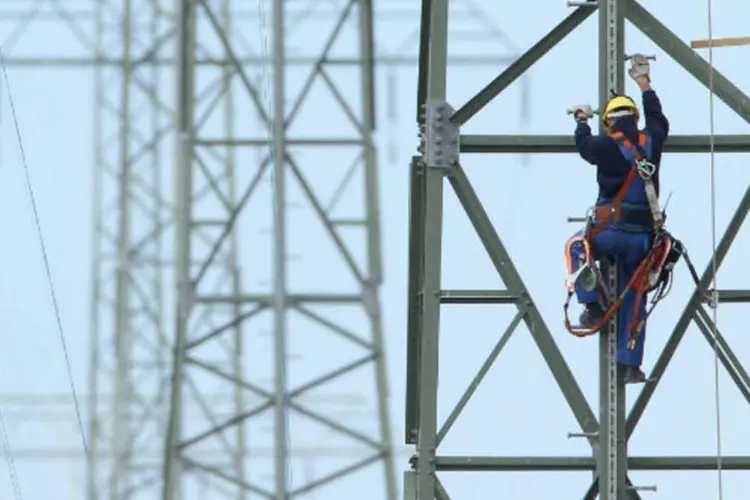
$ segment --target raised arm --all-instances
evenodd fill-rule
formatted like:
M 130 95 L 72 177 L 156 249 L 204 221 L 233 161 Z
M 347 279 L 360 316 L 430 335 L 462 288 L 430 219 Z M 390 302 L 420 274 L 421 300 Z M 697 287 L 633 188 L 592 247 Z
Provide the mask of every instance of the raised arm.
M 642 93 L 643 114 L 645 119 L 646 129 L 652 139 L 654 148 L 660 155 L 669 133 L 669 122 L 663 113 L 660 101 L 656 94 L 651 87 L 650 68 L 649 57 L 641 54 L 634 54 L 631 59 L 631 67 L 628 71 L 631 77 L 638 85 Z
M 574 133 L 575 145 L 578 152 L 583 159 L 593 165 L 598 164 L 603 157 L 603 153 L 611 140 L 608 136 L 596 136 L 592 134 L 591 128 L 586 120 L 579 120 Z
M 656 93 L 651 87 L 649 79 L 644 77 L 638 79 L 638 84 L 642 92 L 643 112 L 647 131 L 652 138 L 654 147 L 660 151 L 662 150 L 669 133 L 669 121 L 663 113 L 661 103 Z

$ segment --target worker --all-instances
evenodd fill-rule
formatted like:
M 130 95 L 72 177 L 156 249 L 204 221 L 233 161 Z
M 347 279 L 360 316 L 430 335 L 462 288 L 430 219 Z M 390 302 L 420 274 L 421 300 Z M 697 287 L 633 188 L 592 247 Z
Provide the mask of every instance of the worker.
M 601 116 L 606 133 L 595 137 L 588 123 L 594 114 L 590 105 L 575 106 L 571 111 L 577 123 L 574 136 L 576 148 L 582 158 L 597 168 L 598 198 L 587 236 L 592 260 L 599 260 L 604 257 L 616 262 L 618 267 L 617 292 L 614 297 L 619 296 L 652 246 L 657 219 L 664 216 L 658 208 L 659 169 L 663 148 L 669 132 L 669 123 L 662 111 L 661 103 L 651 85 L 649 61 L 647 57 L 639 54 L 632 57 L 628 73 L 641 89 L 645 128 L 639 131 L 638 124 L 640 113 L 636 103 L 628 96 L 616 95 L 611 98 Z M 647 380 L 641 368 L 645 336 L 645 321 L 641 324 L 637 337 L 630 339 L 631 321 L 635 314 L 644 319 L 647 300 L 646 294 L 642 294 L 640 303 L 636 304 L 636 290 L 631 290 L 625 296 L 618 310 L 617 362 L 621 367 L 626 383 L 641 383 Z M 579 319 L 582 328 L 591 329 L 602 323 L 608 308 L 598 289 L 575 283 L 576 300 L 585 307 Z M 585 249 L 579 231 L 566 247 L 567 257 L 574 267 L 581 265 L 581 257 Z M 642 168 L 650 169 L 650 182 L 640 175 L 634 174 Z M 647 184 L 655 194 L 647 197 Z

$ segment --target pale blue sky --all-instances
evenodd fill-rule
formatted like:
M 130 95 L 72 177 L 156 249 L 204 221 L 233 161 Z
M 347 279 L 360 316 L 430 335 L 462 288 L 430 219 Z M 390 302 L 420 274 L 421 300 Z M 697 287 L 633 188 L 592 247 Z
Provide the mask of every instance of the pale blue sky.
M 93 80 L 88 70 L 10 68 L 10 79 L 48 246 L 78 390 L 85 394 L 88 356 L 88 320 L 90 280 Z M 565 222 L 566 215 L 581 215 L 594 198 L 593 169 L 572 155 L 537 155 L 526 165 L 516 156 L 475 156 L 462 160 L 469 175 L 578 380 L 595 409 L 598 379 L 595 340 L 575 340 L 563 330 L 560 315 L 563 298 L 563 242 L 576 229 Z M 0 113 L 0 231 L 6 243 L 0 247 L 0 320 L 5 327 L 5 348 L 0 351 L 0 393 L 67 394 L 68 384 L 5 89 L 1 89 Z M 577 426 L 525 328 L 519 329 L 446 440 L 440 453 L 456 455 L 584 455 L 590 452 L 584 442 L 565 439 Z M 416 68 L 399 70 L 397 82 L 398 112 L 395 124 L 386 120 L 386 73 L 378 77 L 381 159 L 380 179 L 385 271 L 382 301 L 384 307 L 394 438 L 402 443 L 403 414 L 408 203 L 408 161 L 417 143 L 414 110 Z M 710 455 L 715 453 L 713 356 L 696 327 L 691 327 L 630 443 L 633 455 Z M 515 84 L 465 127 L 468 133 L 572 133 L 573 123 L 564 111 L 574 103 L 597 100 L 596 21 L 593 17 L 529 71 L 532 96 L 529 124 L 519 124 L 520 89 Z M 443 309 L 440 409 L 444 419 L 515 311 L 475 307 Z M 708 155 L 671 155 L 663 160 L 664 193 L 671 192 L 669 228 L 687 244 L 700 273 L 710 256 L 709 161 Z M 454 473 L 441 475 L 451 498 L 541 500 L 580 497 L 590 482 L 589 473 L 532 474 Z M 632 27 L 628 31 L 627 50 L 657 54 L 652 76 L 675 134 L 708 132 L 708 92 Z M 444 287 L 449 288 L 491 288 L 499 282 L 450 191 L 446 196 Z M 26 499 L 81 498 L 82 462 L 16 460 L 22 488 Z M 523 50 L 568 14 L 565 2 L 527 1 L 528 9 L 510 9 L 508 2 L 486 7 L 489 16 Z M 76 449 L 80 444 L 69 404 L 53 422 L 5 408 L 12 448 L 57 446 Z M 658 499 L 716 498 L 716 473 L 631 473 L 636 484 L 659 486 Z M 721 369 L 723 447 L 726 454 L 747 454 L 750 444 L 749 409 Z M 680 267 L 675 288 L 650 321 L 644 368 L 650 369 L 693 287 L 686 271 Z M 745 159 L 739 155 L 717 155 L 718 225 L 721 232 L 750 180 Z M 644 5 L 685 41 L 707 37 L 706 6 L 700 1 L 676 11 L 673 3 L 644 0 Z M 81 53 L 59 21 L 55 27 L 30 29 L 19 47 L 37 55 Z M 458 107 L 503 68 L 461 69 L 449 70 L 449 101 Z M 743 306 L 721 305 L 718 323 L 740 359 L 750 364 L 750 342 L 743 331 Z M 322 264 L 305 256 L 305 244 L 319 235 L 296 232 L 290 250 L 301 263 L 291 266 L 291 280 L 303 288 L 314 286 Z M 744 36 L 749 9 L 720 0 L 714 2 L 715 36 Z M 746 230 L 738 238 L 719 276 L 719 288 L 746 288 L 744 256 L 750 248 Z M 750 47 L 715 50 L 715 65 L 738 86 L 750 92 L 750 76 L 744 67 Z M 750 482 L 748 473 L 725 472 L 724 500 L 745 500 Z M 378 44 L 384 47 L 397 46 L 410 27 L 389 20 L 378 22 Z M 717 133 L 744 133 L 748 126 L 719 103 L 716 112 Z M 482 39 L 469 47 L 450 45 L 454 51 L 508 52 L 502 45 Z M 311 114 L 300 123 L 313 135 L 326 105 L 311 101 Z M 271 225 L 266 194 L 259 199 L 267 208 L 252 212 L 254 230 Z M 380 476 L 375 470 L 358 485 L 378 499 Z M 262 279 L 267 266 L 244 258 L 250 281 Z M 0 472 L 0 498 L 12 498 L 9 476 Z M 316 344 L 299 347 L 305 363 L 315 363 Z M 331 191 L 336 185 L 321 174 L 314 182 Z M 387 144 L 397 141 L 395 163 L 385 153 Z M 340 489 L 317 500 L 350 498 Z M 309 32 L 299 31 L 291 45 L 298 49 Z M 303 477 L 310 463 L 295 466 L 294 477 Z M 313 154 L 306 161 L 317 168 L 324 161 Z M 399 471 L 405 467 L 408 454 L 399 453 Z M 12 29 L 3 22 L 0 33 L 3 37 Z M 165 143 L 166 158 L 171 157 L 172 143 Z M 256 45 L 255 32 L 245 36 Z M 628 390 L 632 402 L 638 388 Z M 313 444 L 323 438 L 307 436 Z

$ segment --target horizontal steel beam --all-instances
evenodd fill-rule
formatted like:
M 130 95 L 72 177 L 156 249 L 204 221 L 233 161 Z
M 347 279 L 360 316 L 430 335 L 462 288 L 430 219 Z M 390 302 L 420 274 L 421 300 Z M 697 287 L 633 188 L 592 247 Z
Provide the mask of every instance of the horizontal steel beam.
M 743 303 L 750 302 L 750 290 L 718 290 L 717 292 L 718 298 L 719 303 Z
M 483 471 L 517 472 L 564 471 L 593 471 L 596 467 L 596 459 L 592 457 L 490 457 L 468 456 L 440 456 L 435 458 L 435 466 L 438 471 L 470 471 L 474 472 Z M 717 458 L 713 456 L 683 456 L 679 457 L 628 457 L 628 470 L 699 470 L 708 471 L 717 469 Z M 721 460 L 721 469 L 726 470 L 750 470 L 750 456 L 724 456 Z
M 341 146 L 365 146 L 365 140 L 352 138 L 308 138 L 304 139 L 294 139 L 286 140 L 285 144 L 289 146 L 322 147 Z M 264 147 L 272 145 L 274 141 L 267 139 L 221 139 L 201 138 L 194 140 L 194 144 L 206 147 L 223 147 L 227 146 L 238 147 Z
M 520 298 L 517 294 L 503 290 L 442 290 L 440 300 L 442 304 L 460 304 L 464 305 L 473 304 L 515 304 Z
M 359 303 L 364 301 L 363 294 L 289 294 L 286 299 L 287 305 L 292 306 L 304 303 Z M 274 298 L 272 295 L 255 294 L 238 296 L 228 295 L 199 296 L 196 300 L 197 303 L 206 304 L 223 304 L 246 303 L 264 304 L 272 307 Z
M 124 59 L 118 58 L 76 57 L 18 57 L 8 57 L 5 62 L 6 66 L 19 67 L 75 67 L 88 68 L 94 66 L 101 66 L 122 67 L 125 63 Z M 515 61 L 517 56 L 453 56 L 449 58 L 449 65 L 474 66 L 487 66 L 506 65 Z M 375 58 L 375 63 L 379 65 L 414 68 L 418 63 L 418 58 L 414 56 L 379 56 Z M 165 57 L 141 59 L 136 58 L 131 63 L 133 67 L 144 66 L 158 66 L 171 67 L 177 64 L 177 59 Z M 320 63 L 319 57 L 309 56 L 288 57 L 284 63 L 289 66 L 308 66 Z M 195 60 L 197 66 L 214 66 L 221 67 L 234 65 L 234 61 L 224 58 L 200 58 Z M 361 59 L 340 57 L 324 59 L 321 64 L 343 66 L 361 66 Z M 273 63 L 270 57 L 240 57 L 238 62 L 243 66 L 253 66 Z
M 554 154 L 559 153 L 576 153 L 573 136 L 569 135 L 475 135 L 469 134 L 460 136 L 460 152 L 465 153 L 499 153 L 503 154 L 538 153 Z M 710 153 L 710 135 L 677 135 L 669 137 L 665 146 L 665 152 L 672 153 Z M 714 151 L 718 153 L 750 152 L 750 135 L 716 135 L 714 139 Z

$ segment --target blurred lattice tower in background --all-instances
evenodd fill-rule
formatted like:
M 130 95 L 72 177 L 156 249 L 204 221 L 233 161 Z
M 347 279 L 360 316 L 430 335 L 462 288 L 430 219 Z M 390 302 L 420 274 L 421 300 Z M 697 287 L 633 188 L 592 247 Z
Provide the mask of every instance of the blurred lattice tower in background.
M 28 2 L 0 0 L 2 47 L 10 70 L 75 71 L 90 73 L 94 81 L 94 197 L 95 217 L 89 394 L 81 396 L 94 458 L 89 467 L 89 498 L 154 498 L 160 491 L 173 345 L 174 161 L 177 26 L 173 0 L 43 0 Z M 321 480 L 336 465 L 352 465 L 385 443 L 377 428 L 387 420 L 381 389 L 371 375 L 382 362 L 382 354 L 370 343 L 380 332 L 379 317 L 361 313 L 362 287 L 355 283 L 323 282 L 341 293 L 325 298 L 319 279 L 300 284 L 318 298 L 337 299 L 337 306 L 307 305 L 308 323 L 301 323 L 299 309 L 289 315 L 291 390 L 299 379 L 361 362 L 360 375 L 346 375 L 343 384 L 299 399 L 305 407 L 336 422 L 338 430 L 292 421 L 293 489 Z M 378 285 L 379 242 L 375 193 L 364 186 L 364 172 L 376 173 L 376 161 L 355 161 L 364 148 L 358 143 L 339 148 L 324 140 L 290 147 L 313 192 L 306 193 L 290 179 L 287 209 L 290 228 L 326 221 L 311 230 L 312 253 L 292 243 L 287 254 L 289 280 L 293 288 L 311 267 L 325 268 L 338 275 L 344 263 L 331 245 L 321 245 L 335 229 L 351 256 L 368 277 L 368 294 Z M 202 10 L 195 61 L 198 68 L 194 104 L 209 138 L 267 137 L 239 75 L 231 75 L 232 92 L 225 92 L 226 73 L 235 70 L 217 34 L 225 32 L 250 84 L 262 93 L 264 71 L 272 79 L 271 60 L 263 60 L 258 2 L 210 2 L 220 29 L 213 28 Z M 212 284 L 230 306 L 199 306 L 206 322 L 192 334 L 205 334 L 242 316 L 252 304 L 238 304 L 252 292 L 268 297 L 272 253 L 256 254 L 257 246 L 271 251 L 270 184 L 265 176 L 211 265 Z M 197 177 L 193 230 L 196 266 L 207 259 L 204 250 L 229 226 L 219 204 L 237 205 L 269 146 L 217 145 L 198 148 L 196 170 L 208 172 L 212 180 Z M 256 438 L 273 430 L 270 414 L 258 415 L 256 426 L 235 426 L 224 432 L 224 439 L 206 440 L 199 453 L 202 463 L 225 469 L 219 474 L 189 474 L 201 483 L 199 489 L 188 488 L 186 497 L 208 493 L 240 497 L 220 475 L 227 472 L 270 486 L 274 449 Z M 389 141 L 389 161 L 399 163 L 393 132 L 399 119 L 395 85 L 400 71 L 416 72 L 419 4 L 385 0 L 377 3 L 376 65 L 386 69 L 386 122 L 379 129 Z M 286 0 L 286 14 L 288 113 L 349 3 Z M 355 2 L 328 59 L 321 67 L 359 122 L 370 96 L 364 96 L 360 68 L 363 57 L 357 34 L 373 20 L 359 17 L 360 2 Z M 271 384 L 272 373 L 259 373 L 260 364 L 268 361 L 252 343 L 268 341 L 274 329 L 261 317 L 232 324 L 211 343 L 226 345 L 199 359 L 214 363 L 261 386 Z M 452 55 L 451 64 L 502 66 L 513 58 L 512 47 L 471 0 L 457 1 L 452 32 L 472 49 Z M 188 429 L 206 429 L 210 418 L 226 422 L 248 407 L 269 401 L 268 395 L 242 393 L 236 384 L 219 384 L 203 377 L 191 382 L 200 390 L 182 402 L 182 416 Z M 363 137 L 319 75 L 304 100 L 297 125 L 287 130 L 290 141 L 317 136 L 324 117 L 331 136 Z M 70 437 L 77 434 L 69 395 L 4 395 L 1 402 L 11 406 L 15 421 L 64 421 Z M 83 460 L 83 451 L 70 443 L 44 439 L 13 450 L 16 460 Z M 335 340 L 323 347 L 331 329 L 309 321 L 311 313 L 342 322 L 366 344 L 348 352 L 316 360 L 313 348 L 333 352 Z M 369 444 L 342 441 L 342 426 L 373 435 Z M 265 2 L 268 49 L 272 43 L 271 1 Z M 372 480 L 387 486 L 382 469 L 368 467 Z M 372 498 L 390 498 L 387 487 L 373 485 Z M 314 339 L 315 345 L 294 345 L 302 336 Z M 38 42 L 55 38 L 54 48 Z M 309 205 L 312 193 L 322 206 Z M 375 462 L 384 465 L 388 462 L 379 454 Z
M 87 463 L 87 498 L 156 498 L 160 492 L 164 435 L 172 351 L 169 337 L 171 286 L 169 253 L 172 246 L 172 173 L 174 166 L 175 25 L 172 0 L 37 0 L 32 2 L 5 0 L 0 3 L 0 37 L 7 66 L 19 83 L 27 71 L 44 71 L 51 75 L 81 71 L 91 78 L 93 90 L 93 116 L 71 116 L 72 127 L 93 127 L 94 239 L 92 270 L 91 348 L 83 350 L 72 337 L 73 360 L 90 358 L 88 396 L 81 383 L 77 384 L 93 459 Z M 44 427 L 34 426 L 35 434 L 13 449 L 14 459 L 37 460 L 74 460 L 85 464 L 73 411 L 70 394 L 0 395 L 11 426 L 28 436 L 28 424 L 43 421 Z M 208 404 L 219 405 L 233 396 L 217 392 L 207 395 Z M 187 418 L 201 409 L 191 406 Z M 41 428 L 51 428 L 49 435 L 37 431 Z M 82 486 L 73 497 L 84 497 Z M 199 64 L 217 64 L 204 59 Z
M 175 381 L 167 454 L 167 499 L 177 498 L 180 490 L 192 490 L 185 471 L 201 471 L 234 484 L 234 488 L 285 498 L 321 489 L 324 498 L 349 498 L 352 491 L 367 492 L 367 498 L 398 498 L 387 402 L 379 291 L 381 276 L 378 162 L 372 135 L 375 129 L 373 15 L 370 2 L 272 2 L 273 15 L 257 24 L 221 25 L 221 16 L 201 2 L 179 16 L 181 37 L 179 134 L 183 139 L 176 205 L 178 287 L 180 291 Z M 193 68 L 198 44 L 213 48 L 210 58 L 230 60 L 231 83 L 225 95 L 227 113 L 210 113 L 192 101 L 213 72 Z M 220 384 L 238 394 L 233 417 L 186 421 L 179 417 L 185 404 Z M 346 420 L 329 411 L 317 411 L 305 400 L 310 394 L 364 394 L 366 417 Z M 248 55 L 246 33 L 266 35 L 275 55 L 283 45 L 287 56 L 274 59 L 271 70 L 256 77 L 239 63 Z M 312 479 L 289 473 L 302 468 L 296 451 L 325 433 Z M 256 446 L 275 448 L 274 461 L 237 460 L 246 444 L 243 434 Z M 223 444 L 228 448 L 224 461 L 206 461 L 201 447 Z M 348 450 L 346 454 L 323 461 L 327 449 Z M 245 325 L 245 334 L 231 334 L 223 325 Z M 213 327 L 199 322 L 201 316 L 215 319 Z M 221 186 L 222 176 L 233 179 L 228 190 Z M 205 229 L 209 241 L 199 241 L 198 229 Z M 195 198 L 204 187 L 209 194 L 201 200 Z M 231 346 L 223 355 L 218 341 Z M 231 250 L 234 237 L 242 251 Z M 236 263 L 224 264 L 235 254 Z
M 171 404 L 173 423 L 180 423 L 179 461 L 182 466 L 168 486 L 182 484 L 184 499 L 209 494 L 244 499 L 242 492 L 273 488 L 273 465 L 278 443 L 263 439 L 275 429 L 268 403 L 274 399 L 272 363 L 273 356 L 286 366 L 292 355 L 268 350 L 268 295 L 274 240 L 267 230 L 273 219 L 269 203 L 268 168 L 258 158 L 269 151 L 269 144 L 238 144 L 246 137 L 266 138 L 267 127 L 258 125 L 258 110 L 265 111 L 270 60 L 264 60 L 272 32 L 270 19 L 259 20 L 258 5 L 224 1 L 182 3 L 197 13 L 196 31 L 185 31 L 180 12 L 172 12 L 173 4 L 152 11 L 148 24 L 160 18 L 159 26 L 149 32 L 151 43 L 133 44 L 118 71 L 130 91 L 120 90 L 120 134 L 129 133 L 134 143 L 136 131 L 167 146 L 161 168 L 154 163 L 142 170 L 153 177 L 138 184 L 136 161 L 124 161 L 134 153 L 121 152 L 116 188 L 120 192 L 116 226 L 119 270 L 108 271 L 116 276 L 115 338 L 114 403 L 105 412 L 114 418 L 101 427 L 115 459 L 96 461 L 110 480 L 109 492 L 143 487 L 143 498 L 151 498 L 162 489 L 161 453 Z M 312 431 L 309 427 L 300 429 L 302 439 L 290 436 L 291 455 L 333 455 L 332 461 L 357 462 L 357 455 L 370 450 L 369 460 L 383 462 L 392 456 L 379 433 L 388 431 L 384 378 L 380 378 L 380 400 L 369 372 L 369 388 L 356 382 L 346 391 L 302 395 L 294 400 L 340 432 L 347 422 L 332 422 L 337 416 L 336 404 L 347 404 L 347 393 L 362 394 L 358 404 L 368 406 L 368 418 L 360 419 L 376 437 L 351 459 L 340 440 L 311 452 L 304 439 Z M 360 365 L 382 368 L 379 315 L 376 304 L 369 309 L 373 324 L 364 317 L 354 318 L 353 334 L 363 338 L 363 351 L 346 356 Z M 175 52 L 181 56 L 164 70 L 164 85 L 156 84 L 168 101 L 164 106 L 154 101 L 153 94 L 133 84 L 140 67 L 131 61 L 169 59 Z M 177 265 L 178 281 L 190 274 L 197 294 L 190 321 L 176 324 L 173 304 L 181 297 L 173 292 L 172 264 Z M 303 352 L 289 373 L 312 364 L 319 372 L 304 374 L 309 381 L 322 374 L 332 378 L 357 367 L 333 357 L 312 359 Z M 119 16 L 132 33 L 121 32 L 122 39 L 132 38 L 151 3 L 126 6 Z M 170 381 L 175 336 L 183 340 L 188 334 L 187 357 L 177 357 L 175 399 L 169 403 L 164 390 Z M 369 245 L 345 250 L 378 260 L 377 219 L 371 218 L 356 225 L 368 229 Z M 193 138 L 187 163 L 172 155 L 176 126 Z M 194 168 L 193 186 L 174 194 L 174 184 L 185 186 L 171 175 L 177 160 L 179 173 Z M 134 113 L 140 95 L 142 108 L 157 116 L 166 110 L 164 123 L 142 121 Z M 150 297 L 139 292 L 137 274 L 150 283 L 165 279 Z M 135 214 L 145 204 L 135 198 L 140 186 L 153 196 L 152 210 Z M 139 295 L 144 306 L 161 303 L 158 312 L 143 314 L 141 326 L 136 326 Z M 313 309 L 313 321 L 301 330 L 307 338 L 321 322 Z M 144 276 L 140 260 L 156 263 L 154 276 Z M 316 57 L 304 54 L 292 64 L 309 68 Z M 325 184 L 341 183 L 343 173 L 334 171 Z M 322 194 L 309 193 L 314 211 Z M 347 303 L 362 299 L 351 296 L 332 300 Z M 142 447 L 154 448 L 155 453 L 148 459 Z M 313 240 L 327 237 L 324 229 L 319 229 Z M 330 215 L 319 213 L 328 228 Z M 173 454 L 165 453 L 170 472 Z M 393 486 L 393 467 L 387 468 Z M 322 399 L 326 409 L 315 408 Z M 191 120 L 194 128 L 184 122 L 180 117 Z M 324 321 L 318 330 L 331 328 Z M 292 256 L 286 251 L 285 267 Z M 306 17 L 300 3 L 298 15 Z M 349 105 L 359 112 L 356 100 Z M 377 292 L 368 285 L 371 298 Z M 187 46 L 189 35 L 197 37 Z M 374 162 L 366 166 L 372 174 Z M 361 162 L 352 169 L 363 170 Z

